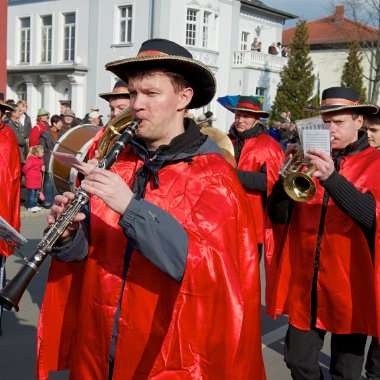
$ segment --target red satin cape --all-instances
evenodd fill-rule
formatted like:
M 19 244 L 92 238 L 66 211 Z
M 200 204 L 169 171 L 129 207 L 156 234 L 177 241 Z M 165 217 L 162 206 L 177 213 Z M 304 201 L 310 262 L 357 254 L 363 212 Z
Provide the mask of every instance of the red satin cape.
M 145 198 L 171 213 L 187 231 L 189 237 L 188 258 L 183 281 L 179 284 L 162 272 L 135 250 L 132 254 L 122 300 L 113 380 L 138 379 L 197 379 L 204 378 L 227 379 L 266 379 L 261 352 L 260 291 L 259 266 L 254 223 L 244 191 L 232 167 L 216 153 L 195 157 L 191 164 L 182 162 L 162 168 L 159 172 L 160 187 L 155 190 L 149 182 Z M 119 216 L 98 199 L 91 198 L 91 243 L 89 256 L 84 263 L 63 264 L 53 259 L 41 312 L 38 329 L 38 352 L 37 375 L 38 379 L 48 379 L 48 371 L 70 368 L 71 380 L 95 379 L 104 380 L 108 375 L 108 353 L 111 339 L 113 319 L 120 291 L 124 256 L 127 240 L 118 224 Z M 143 163 L 129 152 L 120 154 L 118 161 L 111 170 L 120 174 L 130 186 L 133 174 Z
M 266 163 L 267 179 L 267 196 L 270 195 L 274 184 L 277 180 L 279 176 L 279 169 L 282 164 L 284 158 L 284 154 L 280 144 L 270 136 L 264 133 L 262 133 L 255 137 L 244 140 L 244 144 L 239 158 L 238 169 L 245 171 L 259 172 L 262 166 Z M 254 216 L 257 230 L 258 243 L 264 243 L 264 225 L 266 224 L 265 219 L 264 202 L 261 191 L 252 191 L 245 189 L 245 190 L 250 202 L 252 212 Z M 234 139 L 230 140 L 234 143 Z
M 1 186 L 0 207 L 0 215 L 14 228 L 18 231 L 20 231 L 20 183 L 21 169 L 20 156 L 17 139 L 12 129 L 2 122 L 0 122 L 0 182 Z M 0 239 L 0 254 L 6 256 L 13 254 L 14 250 L 5 241 Z
M 324 224 L 324 230 L 320 247 L 320 263 L 317 282 L 317 316 L 316 327 L 328 331 L 340 334 L 359 333 L 377 337 L 377 317 L 375 303 L 375 292 L 379 287 L 379 279 L 375 279 L 375 273 L 367 241 L 362 231 L 330 198 Z M 288 231 L 286 226 L 277 226 L 276 240 L 277 248 L 272 255 L 266 257 L 267 289 L 266 287 L 267 313 L 275 318 L 277 314 L 288 314 L 290 324 L 306 332 L 310 328 L 311 302 L 311 293 L 317 237 L 321 214 L 324 189 L 316 179 L 317 191 L 316 195 L 311 201 L 303 203 L 296 202 L 292 215 L 292 221 Z M 378 273 L 380 211 L 380 188 L 378 177 L 380 166 L 380 152 L 372 148 L 368 148 L 354 155 L 342 157 L 340 173 L 351 182 L 362 192 L 371 192 L 376 201 L 375 269 Z

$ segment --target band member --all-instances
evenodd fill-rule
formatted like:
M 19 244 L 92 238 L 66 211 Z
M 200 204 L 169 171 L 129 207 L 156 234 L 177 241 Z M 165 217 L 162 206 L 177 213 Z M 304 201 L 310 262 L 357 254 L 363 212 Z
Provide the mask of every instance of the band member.
M 130 107 L 130 95 L 128 90 L 127 83 L 123 80 L 118 80 L 115 84 L 111 92 L 104 93 L 100 93 L 99 97 L 109 102 L 111 120 L 120 115 L 124 111 Z M 101 129 L 94 138 L 93 143 L 89 150 L 88 155 L 91 159 L 90 162 L 97 162 L 93 159 L 98 159 L 100 154 L 98 150 L 97 151 L 99 140 L 101 139 L 105 129 Z
M 368 138 L 368 142 L 370 146 L 374 147 L 379 150 L 380 148 L 380 113 L 376 113 L 376 114 L 369 115 L 365 115 L 364 120 L 364 126 L 367 133 Z
M 122 80 L 118 80 L 115 84 L 113 90 L 110 92 L 98 94 L 100 95 L 98 96 L 105 100 L 109 103 L 111 119 L 115 118 L 122 112 L 130 106 L 130 97 L 128 89 L 128 86 L 126 82 Z
M 249 206 L 243 189 L 232 166 L 224 160 L 217 145 L 199 130 L 194 121 L 184 117 L 187 109 L 205 107 L 213 98 L 216 88 L 215 78 L 208 67 L 193 58 L 187 50 L 171 41 L 153 38 L 143 43 L 137 57 L 109 63 L 106 68 L 129 83 L 132 117 L 142 120 L 137 134 L 125 152 L 121 153 L 110 171 L 95 168 L 82 182 L 83 189 L 92 195 L 88 213 L 79 213 L 61 237 L 52 252 L 54 265 L 50 271 L 39 323 L 39 378 L 46 378 L 49 369 L 70 368 L 70 379 L 192 378 L 239 379 L 265 379 L 261 350 L 259 265 L 253 217 L 246 211 Z M 57 298 L 57 290 L 63 278 L 60 263 L 67 271 L 70 265 L 83 267 L 83 271 L 72 279 L 72 288 Z M 48 221 L 53 224 L 74 194 L 66 193 L 56 197 Z M 57 260 L 76 261 L 62 264 Z
M 375 380 L 380 378 L 380 348 L 378 338 L 373 337 L 371 341 L 367 356 L 365 367 L 367 379 L 371 379 Z M 380 112 L 375 113 L 377 114 L 365 115 L 364 120 L 364 126 L 367 133 L 367 137 L 369 145 L 379 150 L 380 150 Z
M 267 295 L 270 307 L 267 311 L 273 316 L 284 313 L 289 315 L 289 326 L 285 341 L 285 360 L 294 379 L 318 379 L 323 378 L 318 361 L 319 354 L 326 332 L 332 332 L 330 373 L 333 379 L 359 379 L 362 369 L 364 352 L 367 335 L 377 335 L 373 258 L 378 255 L 379 241 L 374 235 L 379 233 L 379 214 L 380 186 L 377 177 L 380 167 L 380 153 L 368 144 L 366 134 L 359 131 L 363 124 L 363 114 L 377 112 L 377 106 L 359 104 L 359 92 L 350 88 L 332 87 L 323 91 L 320 112 L 323 120 L 330 128 L 332 140 L 332 157 L 316 149 L 311 149 L 304 155 L 317 169 L 313 176 L 316 187 L 316 196 L 307 202 L 294 202 L 285 194 L 281 178 L 275 185 L 268 203 L 268 211 L 273 223 L 289 223 L 288 234 L 280 256 L 267 259 L 267 278 L 271 278 L 272 284 L 268 287 L 272 293 Z
M 237 105 L 227 107 L 233 112 L 235 112 L 235 120 L 229 132 L 229 135 L 234 145 L 235 154 L 235 158 L 237 162 L 237 174 L 247 194 L 250 201 L 252 212 L 255 218 L 258 240 L 261 251 L 264 240 L 264 227 L 265 205 L 267 200 L 267 196 L 271 193 L 272 188 L 278 177 L 278 171 L 284 156 L 283 151 L 279 143 L 269 136 L 267 127 L 260 123 L 260 118 L 268 118 L 270 114 L 262 109 L 262 98 L 250 96 L 240 96 Z
M 0 216 L 16 230 L 20 231 L 20 191 L 21 163 L 18 142 L 14 131 L 8 126 L 1 121 L 0 122 L 0 180 L 2 188 L 0 199 Z M 10 256 L 14 252 L 14 248 L 10 247 L 0 236 L 0 290 L 5 285 L 5 265 L 6 257 Z M 6 111 L 12 112 L 14 108 L 0 100 L 0 121 L 2 118 Z M 0 336 L 1 334 L 1 328 L 2 306 L 0 306 Z

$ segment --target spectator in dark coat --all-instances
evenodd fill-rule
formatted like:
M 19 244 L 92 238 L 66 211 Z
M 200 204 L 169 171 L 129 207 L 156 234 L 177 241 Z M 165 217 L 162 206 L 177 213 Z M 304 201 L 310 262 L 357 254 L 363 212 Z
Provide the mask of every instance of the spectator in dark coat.
M 24 129 L 24 133 L 26 138 L 29 139 L 30 134 L 32 127 L 31 119 L 29 115 L 27 114 L 28 106 L 27 102 L 23 100 L 19 100 L 16 104 L 16 108 L 17 108 L 20 114 L 20 123 Z
M 75 114 L 72 109 L 68 108 L 63 114 L 63 123 L 62 130 L 63 132 L 67 132 L 70 129 L 75 127 L 76 126 L 81 124 L 82 122 L 79 118 L 75 117 Z
M 21 162 L 23 165 L 25 162 L 25 157 L 26 139 L 22 125 L 20 123 L 20 114 L 17 108 L 14 109 L 14 110 L 6 112 L 6 117 L 4 121 L 4 123 L 8 125 L 14 132 L 16 136 L 20 152 Z

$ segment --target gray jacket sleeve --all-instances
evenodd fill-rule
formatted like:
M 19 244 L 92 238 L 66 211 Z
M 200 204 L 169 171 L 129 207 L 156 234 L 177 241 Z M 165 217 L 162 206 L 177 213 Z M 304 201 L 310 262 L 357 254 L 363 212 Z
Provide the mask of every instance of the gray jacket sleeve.
M 135 246 L 143 256 L 148 259 L 162 271 L 170 276 L 177 281 L 181 281 L 185 270 L 188 250 L 188 236 L 186 232 L 176 219 L 164 210 L 157 206 L 143 199 L 137 200 L 133 197 L 125 213 L 119 220 L 119 224 L 123 229 L 126 236 L 134 242 Z
M 80 222 L 78 230 L 74 234 L 69 236 L 62 240 L 58 240 L 52 249 L 51 255 L 56 259 L 64 262 L 79 261 L 83 261 L 87 257 L 88 251 L 88 235 L 86 227 Z

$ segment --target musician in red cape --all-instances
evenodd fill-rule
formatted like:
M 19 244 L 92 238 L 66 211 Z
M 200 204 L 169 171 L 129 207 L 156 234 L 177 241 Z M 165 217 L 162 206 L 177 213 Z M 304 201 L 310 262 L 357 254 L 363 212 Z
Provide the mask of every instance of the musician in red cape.
M 380 184 L 378 180 L 380 152 L 368 145 L 366 133 L 359 131 L 363 124 L 363 114 L 377 112 L 377 106 L 359 104 L 358 92 L 353 88 L 332 87 L 323 91 L 319 111 L 325 124 L 330 127 L 332 156 L 312 148 L 304 155 L 317 169 L 313 176 L 316 187 L 316 196 L 307 202 L 297 202 L 290 199 L 285 193 L 281 179 L 275 184 L 268 202 L 268 213 L 274 223 L 287 223 L 289 227 L 281 255 L 270 260 L 271 265 L 266 268 L 268 277 L 273 282 L 266 288 L 272 293 L 267 295 L 269 312 L 273 317 L 283 313 L 289 315 L 289 326 L 285 341 L 285 361 L 294 379 L 323 379 L 319 363 L 319 352 L 322 347 L 326 332 L 331 332 L 331 355 L 330 372 L 332 379 L 360 379 L 367 335 L 378 336 L 377 315 L 375 298 L 374 263 L 376 267 L 379 254 L 379 218 Z M 377 279 L 376 293 L 379 288 Z
M 228 106 L 227 108 L 235 113 L 235 120 L 229 132 L 229 135 L 234 145 L 235 157 L 237 164 L 237 172 L 239 179 L 243 186 L 249 199 L 252 211 L 255 219 L 258 241 L 261 250 L 263 246 L 265 238 L 265 208 L 267 197 L 271 194 L 272 188 L 278 177 L 278 172 L 284 157 L 283 151 L 279 143 L 272 138 L 268 133 L 268 128 L 260 122 L 260 118 L 268 118 L 270 114 L 262 109 L 262 97 L 252 96 L 240 96 L 236 106 Z
M 13 130 L 1 121 L 2 117 L 6 111 L 14 111 L 13 107 L 0 100 L 0 181 L 1 185 L 0 208 L 0 216 L 4 219 L 14 228 L 18 231 L 20 230 L 20 191 L 21 165 L 20 154 L 17 139 Z M 6 257 L 10 256 L 15 251 L 5 241 L 0 238 L 0 289 L 5 285 L 5 265 Z M 2 308 L 0 305 L 0 336 L 1 334 L 1 324 Z
M 187 109 L 204 107 L 212 100 L 216 89 L 215 77 L 207 66 L 194 59 L 188 51 L 174 42 L 162 39 L 152 39 L 143 43 L 137 57 L 109 63 L 106 68 L 128 83 L 133 117 L 141 120 L 137 135 L 109 171 L 95 167 L 82 182 L 82 188 L 92 195 L 87 212 L 78 214 L 52 250 L 53 259 L 41 312 L 38 331 L 39 347 L 38 377 L 47 380 L 49 370 L 69 368 L 71 380 L 138 379 L 265 379 L 261 349 L 259 265 L 254 223 L 245 193 L 232 166 L 223 158 L 219 147 L 207 136 L 201 133 L 194 121 L 184 117 Z M 74 194 L 66 193 L 56 197 L 48 222 L 53 223 Z M 60 271 L 59 264 L 83 267 L 76 273 Z M 66 291 L 71 278 L 73 287 Z M 57 260 L 78 262 L 66 264 Z M 58 289 L 63 282 L 64 293 Z
M 111 120 L 120 115 L 123 111 L 127 110 L 130 106 L 130 97 L 127 83 L 119 78 L 116 82 L 111 92 L 101 93 L 98 96 L 105 100 L 109 103 L 110 113 Z M 95 158 L 99 158 L 99 152 L 97 152 L 98 144 L 104 132 L 105 128 L 102 128 L 96 135 L 90 148 L 88 152 L 88 158 L 92 159 Z

